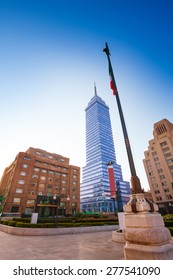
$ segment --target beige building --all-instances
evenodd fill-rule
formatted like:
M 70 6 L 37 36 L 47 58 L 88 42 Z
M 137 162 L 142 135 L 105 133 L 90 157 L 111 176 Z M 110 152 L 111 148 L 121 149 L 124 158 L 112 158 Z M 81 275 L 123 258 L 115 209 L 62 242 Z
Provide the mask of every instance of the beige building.
M 148 150 L 144 152 L 145 158 L 143 161 L 148 180 L 152 195 L 154 203 L 158 204 L 161 213 L 173 213 L 173 124 L 166 119 L 164 119 L 154 124 L 154 129 L 153 133 L 154 139 L 150 140 L 149 143 Z
M 15 159 L 4 171 L 0 184 L 0 196 L 4 196 L 3 207 L 3 213 L 18 213 L 27 215 L 31 215 L 32 212 L 38 212 L 40 216 L 46 217 L 47 216 L 55 216 L 58 212 L 58 215 L 73 214 L 80 211 L 80 168 L 69 164 L 69 159 L 60 155 L 52 153 L 39 149 L 30 148 L 25 152 L 20 152 Z

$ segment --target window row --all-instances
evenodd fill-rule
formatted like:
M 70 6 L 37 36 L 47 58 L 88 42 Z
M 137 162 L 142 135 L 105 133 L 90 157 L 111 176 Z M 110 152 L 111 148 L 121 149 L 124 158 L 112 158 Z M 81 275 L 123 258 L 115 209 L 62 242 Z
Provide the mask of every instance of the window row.
M 42 173 L 47 174 L 47 173 L 51 175 L 55 175 L 59 177 L 61 175 L 63 177 L 67 177 L 68 175 L 69 174 L 59 172 L 55 172 L 51 170 L 43 169 L 41 169 L 41 170 Z M 27 172 L 25 171 L 21 171 L 20 174 L 22 176 L 26 176 L 27 174 Z M 40 170 L 40 168 L 34 167 L 34 170 L 35 172 L 39 172 Z M 75 175 L 71 176 L 75 179 L 77 178 L 77 175 Z M 38 175 L 34 175 L 37 177 L 38 177 Z
M 21 202 L 21 198 L 14 198 L 13 201 L 13 203 L 15 203 L 19 204 Z M 35 204 L 35 200 L 29 199 L 28 201 L 27 199 L 27 204 Z M 71 204 L 74 208 L 76 206 L 76 202 L 72 202 Z M 64 206 L 65 204 L 65 202 L 60 202 L 60 206 Z

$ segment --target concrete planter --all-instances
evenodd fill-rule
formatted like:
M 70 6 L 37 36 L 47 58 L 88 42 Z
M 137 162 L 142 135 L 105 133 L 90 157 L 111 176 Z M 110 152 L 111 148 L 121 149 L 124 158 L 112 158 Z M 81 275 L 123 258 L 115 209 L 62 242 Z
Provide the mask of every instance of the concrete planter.
M 5 225 L 0 224 L 0 231 L 13 235 L 26 236 L 42 236 L 55 235 L 74 234 L 91 232 L 110 231 L 116 230 L 118 227 L 117 225 L 101 226 L 80 227 L 64 228 L 25 228 L 13 227 Z

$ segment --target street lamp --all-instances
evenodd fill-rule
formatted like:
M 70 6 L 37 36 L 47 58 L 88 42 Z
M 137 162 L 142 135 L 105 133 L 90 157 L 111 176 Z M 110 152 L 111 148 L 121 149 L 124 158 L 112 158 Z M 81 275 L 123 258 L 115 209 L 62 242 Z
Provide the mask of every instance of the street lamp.
M 113 196 L 111 196 L 111 198 L 113 200 L 113 204 L 114 204 L 114 213 L 115 213 L 115 217 L 117 217 L 117 212 L 118 212 L 118 201 L 117 201 L 117 208 L 116 208 L 116 204 L 115 201 L 116 201 L 117 197 L 116 197 L 116 194 L 114 194 Z M 116 210 L 117 209 L 117 210 Z
M 0 200 L 0 221 L 2 217 L 2 211 L 1 206 L 2 204 Z
M 54 194 L 53 199 L 57 205 L 56 212 L 56 226 L 57 228 L 58 214 L 58 208 L 60 201 L 60 197 L 56 194 Z
M 70 199 L 69 194 L 67 198 L 66 198 L 68 205 L 67 209 L 68 209 L 69 214 L 70 214 L 69 203 Z
M 103 199 L 103 212 L 107 212 L 105 211 L 104 210 L 106 210 L 105 208 L 105 204 L 106 194 L 104 191 L 102 194 Z

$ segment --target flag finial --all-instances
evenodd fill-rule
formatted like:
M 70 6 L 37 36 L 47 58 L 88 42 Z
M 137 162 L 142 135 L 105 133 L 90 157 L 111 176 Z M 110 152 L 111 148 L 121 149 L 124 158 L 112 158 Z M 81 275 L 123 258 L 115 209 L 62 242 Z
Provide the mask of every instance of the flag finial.
M 103 49 L 103 53 L 104 52 L 108 55 L 106 56 L 110 56 L 110 53 L 107 42 L 106 43 L 106 48 Z

